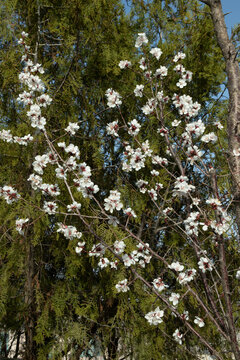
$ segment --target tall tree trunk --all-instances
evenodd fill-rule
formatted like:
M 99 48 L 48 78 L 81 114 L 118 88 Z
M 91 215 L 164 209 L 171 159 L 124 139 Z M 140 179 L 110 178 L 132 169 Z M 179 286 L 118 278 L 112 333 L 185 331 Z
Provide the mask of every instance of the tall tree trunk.
M 227 85 L 229 93 L 229 105 L 227 123 L 229 154 L 230 169 L 232 176 L 234 201 L 235 205 L 236 221 L 240 233 L 240 156 L 235 156 L 233 151 L 240 149 L 240 72 L 236 49 L 232 41 L 228 35 L 221 3 L 221 0 L 199 0 L 208 5 L 211 10 L 211 14 L 218 43 L 221 49 L 226 65 L 227 81 Z
M 237 56 L 237 51 L 232 41 L 228 35 L 221 3 L 221 0 L 199 0 L 209 6 L 211 11 L 211 16 L 213 21 L 216 37 L 224 58 L 226 66 L 227 80 L 227 85 L 229 93 L 229 105 L 227 121 L 229 161 L 232 178 L 236 222 L 240 233 L 240 156 L 234 156 L 234 150 L 240 149 L 240 71 Z M 223 238 L 220 243 L 220 259 L 222 282 L 224 294 L 227 313 L 227 318 L 230 338 L 232 342 L 231 346 L 236 360 L 240 360 L 240 351 L 237 340 L 236 330 L 232 313 L 232 309 L 228 275 L 227 270 L 225 252 L 225 242 Z
M 26 268 L 25 291 L 25 303 L 27 310 L 25 318 L 25 332 L 26 338 L 25 351 L 24 360 L 32 360 L 36 359 L 36 343 L 34 339 L 35 331 L 35 307 L 34 280 L 34 250 L 33 246 L 31 242 L 31 237 L 29 233 L 26 239 L 26 260 L 25 264 Z

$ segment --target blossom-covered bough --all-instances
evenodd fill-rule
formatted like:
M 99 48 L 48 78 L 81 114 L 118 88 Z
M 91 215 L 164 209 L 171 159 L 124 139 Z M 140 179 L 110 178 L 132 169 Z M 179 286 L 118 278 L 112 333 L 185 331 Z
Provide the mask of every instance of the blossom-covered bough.
M 171 64 L 167 67 L 161 60 L 163 53 L 161 49 L 155 47 L 149 50 L 148 39 L 144 33 L 139 34 L 135 44 L 140 54 L 139 65 L 141 82 L 132 89 L 132 94 L 141 110 L 141 116 L 137 113 L 134 119 L 125 119 L 120 110 L 125 97 L 111 87 L 106 92 L 108 110 L 118 115 L 118 119 L 106 125 L 106 133 L 123 149 L 121 171 L 126 180 L 137 179 L 131 186 L 137 199 L 132 202 L 125 195 L 121 183 L 118 188 L 113 188 L 108 194 L 95 183 L 93 171 L 81 156 L 81 151 L 74 142 L 74 136 L 79 130 L 79 124 L 70 122 L 62 131 L 61 142 L 49 135 L 47 116 L 47 108 L 52 102 L 40 77 L 44 71 L 41 65 L 31 61 L 26 32 L 18 42 L 24 47 L 24 69 L 18 78 L 25 89 L 17 99 L 28 107 L 27 114 L 29 125 L 44 135 L 47 149 L 44 153 L 37 154 L 33 162 L 33 172 L 27 179 L 34 191 L 41 192 L 44 199 L 42 207 L 37 210 L 53 218 L 55 231 L 75 244 L 76 256 L 91 256 L 96 258 L 98 268 L 103 269 L 109 267 L 116 271 L 124 269 L 125 276 L 116 283 L 116 293 L 127 293 L 139 280 L 155 297 L 152 307 L 144 316 L 150 325 L 161 327 L 161 323 L 177 319 L 177 324 L 171 336 L 173 341 L 184 347 L 185 337 L 194 336 L 202 346 L 218 359 L 224 359 L 224 349 L 230 349 L 238 360 L 236 306 L 231 297 L 231 291 L 239 279 L 240 270 L 231 268 L 226 259 L 226 242 L 237 241 L 233 215 L 227 211 L 231 204 L 231 197 L 227 198 L 218 185 L 218 171 L 214 167 L 214 151 L 222 125 L 216 121 L 208 125 L 200 117 L 200 104 L 183 92 L 192 79 L 192 73 L 184 68 L 185 53 L 180 52 L 173 56 Z M 90 202 L 94 217 L 111 229 L 114 241 L 105 240 L 99 233 L 90 216 L 85 215 L 80 202 L 87 198 Z M 24 201 L 24 194 L 19 194 L 18 189 L 2 183 L 1 194 L 8 204 L 18 201 Z M 5 130 L 1 130 L 0 137 L 4 141 L 26 145 L 35 138 L 30 133 L 20 139 Z M 146 219 L 134 206 L 138 198 L 152 204 L 151 219 Z M 221 353 L 201 329 L 207 326 L 214 329 L 223 343 Z M 181 239 L 182 249 L 173 251 L 174 240 L 168 251 L 162 251 L 162 243 L 174 233 Z M 154 130 L 159 138 L 160 149 L 153 146 L 146 130 L 151 118 L 159 126 Z M 28 219 L 18 218 L 16 222 L 16 230 L 23 236 L 26 228 L 31 225 Z M 128 60 L 120 60 L 119 67 L 124 71 L 132 71 L 134 65 Z M 149 280 L 148 269 L 150 262 L 157 263 L 156 277 Z M 45 170 L 53 168 L 53 181 L 49 184 L 44 181 Z M 61 189 L 64 185 L 70 199 L 66 205 L 61 202 Z M 166 92 L 169 77 L 176 79 L 174 91 Z M 93 235 L 95 244 L 90 248 L 82 232 Z M 152 232 L 151 243 L 145 242 L 144 231 Z M 70 223 L 73 217 L 79 219 L 78 228 Z M 181 251 L 189 255 L 189 259 L 181 255 Z

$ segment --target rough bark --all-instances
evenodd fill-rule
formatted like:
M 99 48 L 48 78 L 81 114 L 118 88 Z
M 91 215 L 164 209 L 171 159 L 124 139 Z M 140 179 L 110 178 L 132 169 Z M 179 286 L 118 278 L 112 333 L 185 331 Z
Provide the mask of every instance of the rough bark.
M 227 120 L 228 144 L 230 169 L 232 177 L 233 192 L 236 220 L 239 232 L 240 230 L 240 156 L 234 156 L 234 150 L 238 150 L 240 147 L 240 71 L 237 59 L 237 51 L 232 41 L 228 35 L 223 12 L 221 2 L 221 0 L 199 0 L 203 3 L 209 6 L 218 44 L 221 49 L 226 64 L 227 84 L 229 95 L 229 106 Z M 240 351 L 237 340 L 233 316 L 228 276 L 226 263 L 224 238 L 222 238 L 220 242 L 220 262 L 223 288 L 226 307 L 229 335 L 231 339 L 231 344 L 235 359 L 240 360 Z
M 31 236 L 25 239 L 27 243 L 26 246 L 26 269 L 25 292 L 25 302 L 27 309 L 25 320 L 25 333 L 26 339 L 24 359 L 27 360 L 32 360 L 36 359 L 36 343 L 34 339 L 35 333 L 35 325 L 36 327 L 35 320 L 36 322 L 35 315 L 35 299 L 33 279 L 34 277 L 34 267 L 33 246 L 31 243 Z
M 240 157 L 234 156 L 233 149 L 238 150 L 240 147 L 240 72 L 236 49 L 232 41 L 228 35 L 221 3 L 221 0 L 205 0 L 207 1 L 199 0 L 208 5 L 210 8 L 216 36 L 224 58 L 226 66 L 227 80 L 227 86 L 229 93 L 229 105 L 227 121 L 229 156 L 230 169 L 232 176 L 234 201 L 235 205 L 236 221 L 240 232 Z

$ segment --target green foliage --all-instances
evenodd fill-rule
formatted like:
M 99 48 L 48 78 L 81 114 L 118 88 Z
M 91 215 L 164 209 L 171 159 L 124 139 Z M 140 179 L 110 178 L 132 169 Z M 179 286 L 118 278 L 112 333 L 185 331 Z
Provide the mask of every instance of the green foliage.
M 157 222 L 157 228 L 166 225 L 165 220 L 144 193 L 136 201 L 136 186 L 137 176 L 123 174 L 120 167 L 122 149 L 106 134 L 105 125 L 116 118 L 113 111 L 104 111 L 106 104 L 104 95 L 107 88 L 112 87 L 120 92 L 125 100 L 122 111 L 127 122 L 140 115 L 145 99 L 136 100 L 131 91 L 142 80 L 138 73 L 120 72 L 118 64 L 121 59 L 129 59 L 137 65 L 140 57 L 134 51 L 134 34 L 146 30 L 152 43 L 160 46 L 164 52 L 161 60 L 165 65 L 176 51 L 183 50 L 187 52 L 186 67 L 193 72 L 194 80 L 189 91 L 194 98 L 203 104 L 213 103 L 215 117 L 223 120 L 227 107 L 220 102 L 214 103 L 212 96 L 218 93 L 220 84 L 224 78 L 222 57 L 213 34 L 213 27 L 209 17 L 204 15 L 195 1 L 190 4 L 186 1 L 132 1 L 132 13 L 126 17 L 122 4 L 116 0 L 73 1 L 69 4 L 61 0 L 28 0 L 25 7 L 17 0 L 3 0 L 0 6 L 0 84 L 2 91 L 0 98 L 1 127 L 21 136 L 29 132 L 29 125 L 26 119 L 26 110 L 15 100 L 21 90 L 18 83 L 21 56 L 16 39 L 23 29 L 28 32 L 33 50 L 38 39 L 37 61 L 43 64 L 46 72 L 43 78 L 48 92 L 55 99 L 46 114 L 52 139 L 56 143 L 70 120 L 80 124 L 80 132 L 70 140 L 79 147 L 82 159 L 94 169 L 95 181 L 106 193 L 113 189 L 120 189 L 125 207 L 133 207 L 138 217 L 130 222 L 131 230 L 136 233 L 140 223 L 144 223 L 142 239 L 162 256 L 168 251 L 171 258 L 177 257 L 184 263 L 191 262 L 192 255 L 179 233 L 164 230 L 151 232 Z M 131 275 L 125 268 L 116 272 L 106 269 L 99 271 L 97 258 L 77 257 L 75 251 L 77 241 L 68 241 L 56 231 L 58 219 L 53 216 L 42 216 L 43 194 L 34 192 L 26 180 L 33 171 L 31 163 L 37 154 L 43 154 L 47 149 L 47 145 L 41 134 L 37 134 L 34 144 L 24 148 L 0 142 L 0 185 L 10 184 L 18 189 L 27 201 L 11 206 L 0 200 L 0 216 L 2 220 L 0 250 L 0 326 L 16 332 L 29 326 L 28 320 L 35 320 L 33 332 L 37 359 L 45 359 L 48 354 L 51 359 L 58 359 L 69 352 L 77 356 L 90 347 L 91 341 L 98 338 L 103 350 L 111 348 L 114 339 L 122 343 L 122 354 L 141 359 L 159 359 L 159 353 L 165 359 L 173 358 L 177 352 L 178 359 L 195 358 L 181 352 L 172 337 L 176 320 L 168 313 L 171 325 L 167 328 L 163 323 L 159 328 L 149 326 L 143 316 L 158 304 L 155 296 L 150 294 L 135 278 L 131 277 L 133 292 L 117 294 L 115 283 Z M 101 219 L 95 219 L 100 214 L 91 205 L 89 199 L 85 199 L 73 189 L 75 197 L 82 205 L 83 213 L 90 217 L 97 234 L 110 246 L 118 239 L 127 239 L 127 251 L 133 250 L 134 242 L 124 228 L 125 219 L 121 219 L 122 229 L 109 226 Z M 153 115 L 144 123 L 141 141 L 151 138 L 151 148 L 162 156 L 165 152 L 162 138 L 156 133 L 157 121 Z M 141 175 L 150 183 L 161 182 L 166 188 L 170 178 L 162 169 L 154 181 L 148 174 L 152 164 L 148 163 L 147 168 Z M 161 266 L 154 262 L 140 271 L 150 282 L 162 272 Z M 69 221 L 82 233 L 89 250 L 94 242 L 94 236 L 86 232 L 77 218 L 72 217 Z M 19 218 L 30 218 L 31 227 L 22 237 L 15 229 L 15 221 Z M 61 184 L 61 211 L 68 203 L 68 193 Z M 50 183 L 54 181 L 54 171 L 48 167 L 44 174 L 44 181 Z M 164 90 L 169 96 L 177 90 L 173 77 Z M 194 312 L 197 305 L 192 296 L 186 296 L 186 300 Z M 215 162 L 222 163 L 224 151 L 220 146 Z M 164 193 L 164 201 L 171 206 L 171 192 Z M 211 127 L 214 120 L 208 115 L 205 122 Z M 175 205 L 175 211 L 181 215 L 181 203 Z M 213 339 L 218 340 L 215 332 L 209 327 Z M 189 346 L 195 346 L 194 340 L 189 336 Z M 172 289 L 177 289 L 174 280 L 170 278 Z M 100 193 L 96 197 L 101 201 L 106 194 Z M 40 33 L 38 15 L 38 2 L 40 6 Z M 168 121 L 174 120 L 174 114 L 170 114 Z M 222 187 L 226 188 L 226 179 L 222 180 Z M 222 137 L 222 148 L 227 145 Z M 27 297 L 31 298 L 32 304 L 28 302 Z M 63 140 L 69 142 L 66 135 Z M 195 289 L 202 293 L 204 289 Z M 66 221 L 63 214 L 61 220 Z

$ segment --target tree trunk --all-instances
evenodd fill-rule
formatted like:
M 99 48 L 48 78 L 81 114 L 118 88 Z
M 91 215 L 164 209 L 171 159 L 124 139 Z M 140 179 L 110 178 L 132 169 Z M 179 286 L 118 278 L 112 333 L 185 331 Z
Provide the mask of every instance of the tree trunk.
M 29 233 L 26 237 L 26 264 L 25 295 L 26 314 L 25 317 L 25 332 L 26 338 L 25 351 L 24 360 L 33 360 L 37 358 L 36 349 L 36 342 L 34 341 L 35 329 L 35 303 L 34 299 L 35 297 L 33 280 L 34 282 L 34 254 L 33 256 L 34 249 L 31 243 L 31 237 Z
M 240 233 L 240 156 L 235 156 L 233 151 L 240 149 L 240 71 L 238 62 L 236 49 L 231 39 L 229 39 L 223 13 L 221 2 L 220 0 L 199 0 L 208 5 L 210 9 L 218 44 L 221 49 L 226 65 L 227 81 L 227 85 L 229 93 L 229 104 L 227 124 L 230 170 L 232 175 L 234 202 L 235 206 L 236 220 Z
M 229 105 L 227 121 L 228 142 L 229 158 L 229 162 L 232 179 L 234 202 L 234 207 L 238 229 L 240 233 L 240 156 L 234 156 L 234 150 L 237 151 L 240 147 L 240 71 L 238 62 L 236 49 L 231 39 L 229 39 L 222 9 L 221 0 L 199 0 L 210 7 L 212 20 L 213 22 L 218 44 L 221 49 L 226 65 L 227 81 L 227 85 L 229 93 Z M 236 360 L 240 360 L 240 351 L 237 340 L 236 331 L 232 314 L 231 297 L 229 286 L 229 282 L 226 264 L 224 239 L 222 239 L 220 246 L 220 261 L 222 277 L 222 282 L 227 312 L 227 318 L 229 330 L 229 335 L 232 342 L 231 346 Z

